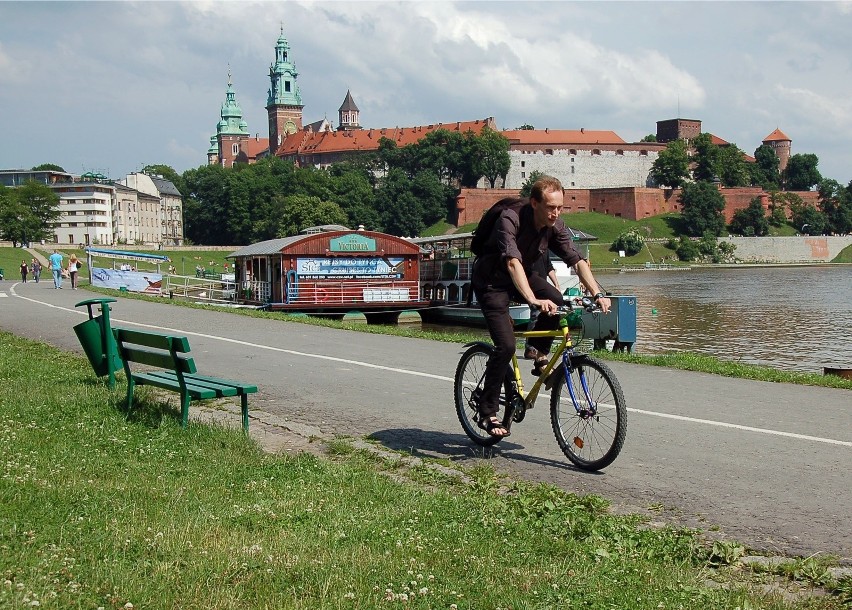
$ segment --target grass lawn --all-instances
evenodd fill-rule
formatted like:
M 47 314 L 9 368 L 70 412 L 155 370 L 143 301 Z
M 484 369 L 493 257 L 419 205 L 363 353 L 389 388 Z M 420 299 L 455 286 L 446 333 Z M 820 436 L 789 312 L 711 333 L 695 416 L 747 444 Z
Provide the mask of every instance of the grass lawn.
M 174 395 L 168 405 L 146 388 L 129 416 L 122 411 L 123 383 L 112 394 L 91 372 L 84 358 L 0 332 L 0 439 L 4 451 L 0 480 L 0 608 L 262 608 L 305 609 L 687 608 L 691 610 L 726 608 L 838 610 L 849 602 L 852 585 L 826 577 L 827 558 L 792 560 L 777 568 L 778 578 L 744 568 L 737 560 L 745 550 L 734 542 L 705 546 L 695 532 L 648 524 L 637 516 L 613 516 L 600 496 L 575 496 L 543 484 L 533 485 L 502 478 L 485 465 L 460 474 L 356 449 L 344 440 L 331 443 L 328 457 L 268 455 L 238 431 L 192 423 L 185 431 L 178 426 Z M 808 591 L 816 580 L 837 594 L 813 596 Z

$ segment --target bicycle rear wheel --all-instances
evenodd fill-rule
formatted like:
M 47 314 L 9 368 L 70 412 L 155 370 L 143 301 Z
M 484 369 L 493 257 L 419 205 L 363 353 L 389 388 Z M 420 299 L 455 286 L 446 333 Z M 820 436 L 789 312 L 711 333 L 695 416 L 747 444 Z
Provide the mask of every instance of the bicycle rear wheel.
M 458 363 L 455 375 L 454 391 L 456 411 L 462 427 L 469 438 L 481 446 L 491 446 L 502 440 L 502 437 L 495 437 L 478 427 L 477 422 L 480 396 L 482 391 L 486 364 L 493 350 L 491 346 L 484 344 L 475 344 L 463 353 Z M 504 426 L 509 424 L 507 413 L 507 396 L 513 396 L 512 380 L 508 376 L 504 381 L 499 398 L 499 409 L 496 415 L 502 422 Z
M 560 448 L 569 460 L 582 470 L 595 471 L 610 465 L 616 458 L 624 445 L 627 429 L 626 402 L 621 388 L 610 367 L 589 356 L 580 356 L 572 360 L 573 367 L 567 379 L 564 366 L 555 374 L 559 375 L 551 390 L 551 417 L 552 427 Z

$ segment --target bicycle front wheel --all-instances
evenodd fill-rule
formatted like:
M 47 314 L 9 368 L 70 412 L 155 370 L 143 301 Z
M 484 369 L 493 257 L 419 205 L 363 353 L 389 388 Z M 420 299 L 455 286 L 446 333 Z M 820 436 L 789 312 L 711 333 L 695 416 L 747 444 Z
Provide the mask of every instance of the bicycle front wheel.
M 486 364 L 493 351 L 493 347 L 483 344 L 475 344 L 465 351 L 460 359 L 456 369 L 454 389 L 456 411 L 462 427 L 469 438 L 481 446 L 492 446 L 503 438 L 490 435 L 477 425 L 480 398 L 484 381 Z M 499 410 L 496 415 L 504 425 L 509 425 L 506 406 L 507 402 L 507 396 L 512 396 L 512 385 L 507 373 L 499 398 Z
M 552 427 L 560 448 L 569 460 L 579 468 L 589 471 L 597 471 L 611 464 L 619 454 L 625 441 L 627 429 L 626 402 L 620 385 L 609 367 L 588 355 L 573 359 L 573 367 L 567 378 L 564 365 L 555 374 L 559 375 L 551 390 L 551 417 Z

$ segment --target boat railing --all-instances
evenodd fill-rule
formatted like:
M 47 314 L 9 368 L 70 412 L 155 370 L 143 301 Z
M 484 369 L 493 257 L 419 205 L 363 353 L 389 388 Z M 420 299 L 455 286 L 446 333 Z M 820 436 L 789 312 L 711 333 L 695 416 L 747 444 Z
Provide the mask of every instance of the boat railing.
M 236 282 L 226 279 L 215 279 L 199 276 L 163 275 L 164 285 L 162 292 L 172 298 L 176 297 L 216 302 L 232 302 L 237 298 Z M 263 282 L 245 282 L 242 284 L 266 284 Z
M 414 281 L 374 280 L 323 280 L 321 281 L 306 281 L 290 283 L 287 287 L 285 302 L 289 304 L 312 306 L 322 306 L 361 305 L 366 304 L 416 302 L 420 301 L 420 284 Z
M 473 260 L 468 258 L 463 259 L 445 259 L 425 260 L 421 261 L 420 274 L 422 282 L 455 281 L 470 281 L 472 273 Z

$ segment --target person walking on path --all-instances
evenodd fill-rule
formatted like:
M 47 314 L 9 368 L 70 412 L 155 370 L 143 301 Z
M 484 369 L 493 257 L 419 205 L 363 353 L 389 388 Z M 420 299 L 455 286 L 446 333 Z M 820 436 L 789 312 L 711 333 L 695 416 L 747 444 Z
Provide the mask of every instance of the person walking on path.
M 81 266 L 75 254 L 71 254 L 67 269 L 71 282 L 72 290 L 77 290 L 77 276 L 80 265 Z
M 62 289 L 62 266 L 63 256 L 55 249 L 54 252 L 49 258 L 49 264 L 53 277 L 55 289 Z
M 41 271 L 42 269 L 41 264 L 36 258 L 32 258 L 31 265 L 31 273 L 36 283 L 39 283 L 40 279 Z
M 20 270 L 22 282 L 26 283 L 27 279 L 28 271 L 28 267 L 25 260 L 22 260 L 21 267 L 20 265 Z

